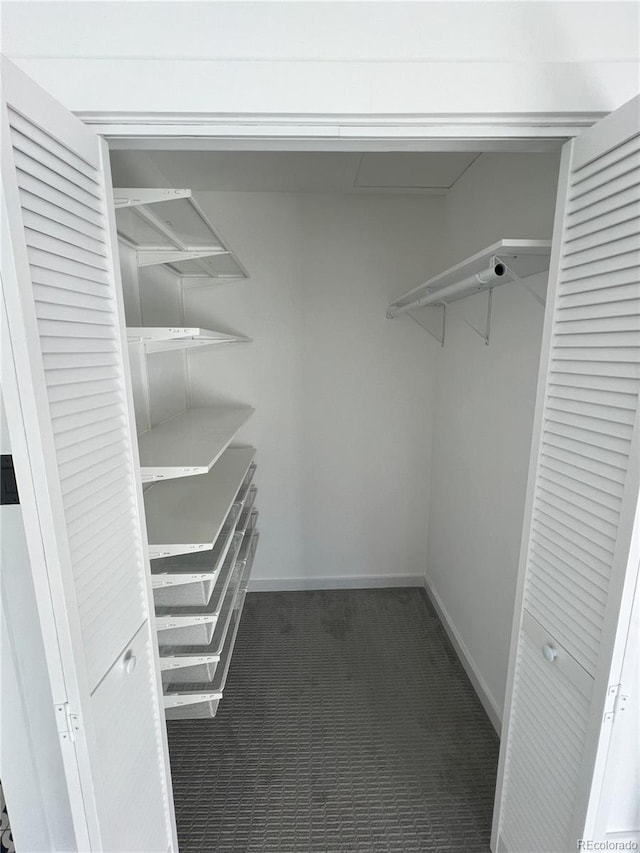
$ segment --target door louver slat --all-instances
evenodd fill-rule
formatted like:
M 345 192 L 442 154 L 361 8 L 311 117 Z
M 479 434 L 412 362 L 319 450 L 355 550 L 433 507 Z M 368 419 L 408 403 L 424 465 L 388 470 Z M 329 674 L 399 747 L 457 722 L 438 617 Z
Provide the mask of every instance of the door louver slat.
M 10 122 L 14 132 L 18 133 L 52 154 L 58 159 L 66 163 L 85 176 L 93 180 L 98 180 L 99 174 L 93 163 L 57 140 L 44 130 L 16 111 L 11 108 L 10 113 Z
M 640 136 L 633 136 L 633 137 L 618 145 L 606 153 L 602 154 L 591 162 L 586 164 L 577 166 L 573 169 L 572 180 L 572 185 L 578 187 L 587 179 L 602 172 L 602 171 L 619 162 L 631 157 L 640 150 Z
M 103 212 L 99 198 L 83 189 L 81 185 L 60 175 L 49 167 L 15 149 L 14 158 L 16 168 L 23 173 L 46 185 L 68 197 L 75 200 L 99 214 Z
M 66 208 L 46 200 L 41 196 L 34 195 L 23 188 L 21 197 L 25 219 L 29 215 L 35 217 L 34 222 L 42 219 L 58 223 L 67 228 L 94 241 L 104 240 L 106 236 L 103 228 L 98 224 L 99 220 L 95 216 L 91 222 Z
M 87 174 L 84 170 L 76 168 L 77 158 L 70 163 L 62 152 L 58 154 L 51 151 L 49 146 L 40 145 L 30 133 L 29 128 L 25 127 L 23 133 L 13 124 L 12 141 L 14 148 L 41 165 L 74 184 L 92 196 L 99 202 L 100 198 L 99 192 L 96 188 L 96 174 Z
M 33 210 L 34 199 L 41 199 L 46 203 L 62 209 L 94 226 L 104 232 L 104 226 L 102 216 L 100 211 L 86 205 L 81 201 L 53 187 L 43 183 L 26 172 L 18 170 L 17 175 L 18 185 L 22 192 L 22 203 L 25 209 Z M 46 210 L 45 205 L 41 208 L 36 207 L 36 212 Z

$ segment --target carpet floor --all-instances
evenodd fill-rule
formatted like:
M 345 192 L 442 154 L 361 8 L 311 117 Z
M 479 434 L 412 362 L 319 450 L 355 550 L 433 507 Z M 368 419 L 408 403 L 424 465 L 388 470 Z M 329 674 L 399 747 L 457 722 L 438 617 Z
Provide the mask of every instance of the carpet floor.
M 213 853 L 477 853 L 488 851 L 499 741 L 424 591 L 416 588 L 364 590 L 258 593 L 248 594 L 225 692 L 216 719 L 169 722 L 169 740 L 180 850 Z

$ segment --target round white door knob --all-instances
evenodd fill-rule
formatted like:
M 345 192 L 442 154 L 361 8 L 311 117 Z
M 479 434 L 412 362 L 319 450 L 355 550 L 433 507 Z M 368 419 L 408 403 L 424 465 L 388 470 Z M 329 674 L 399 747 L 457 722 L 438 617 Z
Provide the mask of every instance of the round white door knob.
M 137 663 L 137 658 L 129 652 L 128 656 L 125 656 L 124 665 L 126 674 L 130 674 L 133 673 L 136 667 Z
M 542 652 L 545 659 L 549 662 L 553 662 L 556 658 L 558 653 L 556 648 L 548 644 L 544 644 L 542 648 Z

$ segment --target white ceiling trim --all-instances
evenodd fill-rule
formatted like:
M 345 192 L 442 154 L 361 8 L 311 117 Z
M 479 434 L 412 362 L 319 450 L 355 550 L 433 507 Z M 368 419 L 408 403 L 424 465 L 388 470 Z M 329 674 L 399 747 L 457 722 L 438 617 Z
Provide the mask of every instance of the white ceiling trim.
M 109 139 L 112 148 L 120 149 L 245 150 L 420 151 L 520 151 L 539 152 L 557 148 L 560 141 L 576 136 L 599 119 L 602 113 L 532 114 L 514 114 L 414 115 L 382 116 L 373 114 L 353 116 L 311 115 L 241 115 L 162 113 L 78 112 L 78 117 Z

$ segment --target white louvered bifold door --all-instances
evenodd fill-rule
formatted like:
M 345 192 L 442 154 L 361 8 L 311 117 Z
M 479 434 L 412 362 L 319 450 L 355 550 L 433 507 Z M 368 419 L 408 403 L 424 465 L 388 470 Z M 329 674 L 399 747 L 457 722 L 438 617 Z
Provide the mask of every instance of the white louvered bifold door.
M 640 384 L 640 102 L 637 98 L 564 147 L 560 180 L 523 543 L 494 820 L 493 849 L 521 853 L 558 853 L 575 850 L 588 825 L 588 804 L 603 720 L 619 617 L 629 599 L 629 550 L 638 497 L 638 405 Z
M 46 563 L 46 583 L 37 584 L 43 614 L 49 607 L 52 619 L 42 626 L 50 650 L 63 749 L 75 798 L 78 845 L 82 850 L 165 851 L 172 848 L 174 834 L 165 733 L 151 623 L 147 557 L 125 355 L 120 287 L 116 271 L 106 144 L 9 63 L 3 63 L 2 167 L 3 189 L 3 381 L 15 386 L 7 413 L 11 430 L 25 438 L 26 457 L 15 461 L 29 539 L 40 537 Z

